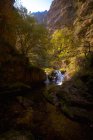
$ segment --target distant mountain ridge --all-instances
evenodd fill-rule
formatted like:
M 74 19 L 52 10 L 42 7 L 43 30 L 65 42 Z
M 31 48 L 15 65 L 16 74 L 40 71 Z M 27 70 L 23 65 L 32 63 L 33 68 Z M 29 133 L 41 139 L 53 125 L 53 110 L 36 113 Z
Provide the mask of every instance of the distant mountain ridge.
M 39 12 L 40 11 L 31 13 L 31 15 L 35 17 L 35 18 L 39 24 L 46 24 L 46 19 L 48 11 L 47 10 L 43 11 Z

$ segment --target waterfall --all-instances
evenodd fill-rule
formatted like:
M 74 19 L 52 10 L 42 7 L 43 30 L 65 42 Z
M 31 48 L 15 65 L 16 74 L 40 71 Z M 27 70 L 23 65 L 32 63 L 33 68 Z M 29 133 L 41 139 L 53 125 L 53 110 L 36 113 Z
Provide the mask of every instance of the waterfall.
M 62 85 L 64 79 L 64 75 L 62 75 L 62 73 L 58 70 L 56 70 L 56 85 Z

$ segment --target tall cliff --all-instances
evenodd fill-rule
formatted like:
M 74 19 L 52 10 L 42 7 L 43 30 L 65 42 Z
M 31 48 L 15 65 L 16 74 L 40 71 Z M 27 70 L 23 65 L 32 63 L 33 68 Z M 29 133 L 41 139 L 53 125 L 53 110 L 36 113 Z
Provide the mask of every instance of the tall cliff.
M 90 42 L 90 45 L 93 46 L 93 0 L 53 0 L 52 4 L 51 5 L 50 9 L 47 16 L 47 25 L 49 29 L 53 31 L 57 29 L 64 28 L 66 26 L 72 26 L 74 27 L 73 30 L 75 34 L 75 36 L 79 37 L 80 38 L 85 40 L 86 41 Z
M 72 27 L 73 28 L 69 28 L 72 34 L 71 35 L 73 39 L 72 43 L 74 43 L 70 45 L 68 42 L 67 44 L 71 53 L 71 56 L 68 50 L 69 59 L 67 56 L 67 58 L 69 63 L 67 64 L 66 65 L 65 58 L 62 58 L 60 59 L 61 63 L 62 64 L 60 64 L 62 68 L 64 67 L 65 69 L 64 63 L 67 67 L 66 66 L 67 70 L 73 74 L 74 74 L 73 69 L 76 73 L 76 71 L 80 70 L 82 71 L 78 71 L 82 73 L 82 74 L 87 73 L 91 75 L 93 74 L 93 36 L 93 0 L 54 0 L 50 8 L 47 19 L 48 21 L 48 27 L 52 33 L 57 29 L 64 28 L 64 26 L 67 27 L 68 25 Z M 71 50 L 71 47 L 72 46 L 74 46 L 74 49 Z M 64 47 L 64 41 L 63 43 L 63 47 Z M 58 47 L 58 43 L 59 43 L 58 41 L 57 45 Z M 65 49 L 65 48 L 62 49 L 66 50 Z M 62 62 L 63 60 L 63 64 Z M 64 24 L 65 23 L 67 24 Z M 79 70 L 76 70 L 77 69 Z
M 88 44 L 86 45 L 90 44 L 90 46 L 93 52 L 93 0 L 79 0 L 79 1 L 77 0 L 77 3 L 75 0 L 74 4 L 78 7 L 77 8 L 76 14 L 77 16 L 74 22 L 74 29 L 75 35 L 79 37 L 79 38 L 84 40 L 85 44 L 87 42 Z
M 51 5 L 50 9 L 47 16 L 47 23 L 48 27 L 50 30 L 54 30 L 58 28 L 63 28 L 64 26 L 68 26 L 72 25 L 73 22 L 75 17 L 75 11 L 74 7 L 73 2 L 72 0 L 53 0 L 52 4 Z

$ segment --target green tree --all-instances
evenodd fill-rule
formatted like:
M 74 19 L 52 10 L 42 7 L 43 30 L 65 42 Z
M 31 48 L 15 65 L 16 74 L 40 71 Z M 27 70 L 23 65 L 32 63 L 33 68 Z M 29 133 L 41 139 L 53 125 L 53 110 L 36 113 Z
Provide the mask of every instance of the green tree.
M 31 51 L 33 55 L 30 55 L 31 58 L 31 62 L 32 60 L 35 64 L 36 63 L 41 66 L 45 66 L 45 67 L 49 66 L 50 56 L 50 48 L 51 50 L 50 41 L 50 36 L 47 29 L 42 25 L 38 24 L 37 24 L 34 29 L 33 37 L 34 41 L 33 47 L 32 47 Z
M 75 39 L 73 33 L 70 29 L 66 28 L 60 30 L 56 30 L 53 34 L 51 39 L 52 47 L 52 57 L 55 63 L 55 61 L 60 61 L 68 59 L 73 56 L 75 55 L 76 46 Z
M 49 57 L 48 53 L 49 55 L 50 43 L 49 44 L 50 40 L 50 39 L 48 31 L 43 25 L 37 24 L 37 23 L 34 18 L 27 14 L 27 12 L 22 6 L 20 10 L 19 11 L 19 15 L 17 12 L 16 17 L 16 24 L 17 22 L 16 27 L 16 33 L 17 39 L 16 46 L 20 53 L 27 57 L 29 57 L 30 62 L 35 65 L 41 66 L 45 66 L 48 65 L 49 61 Z M 21 12 L 22 10 L 22 14 Z

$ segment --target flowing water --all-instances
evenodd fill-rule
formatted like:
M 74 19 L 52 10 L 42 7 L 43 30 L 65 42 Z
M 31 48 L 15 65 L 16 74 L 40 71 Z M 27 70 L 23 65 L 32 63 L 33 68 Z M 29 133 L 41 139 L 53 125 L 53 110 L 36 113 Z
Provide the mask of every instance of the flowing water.
M 91 140 L 93 139 L 93 135 L 92 132 L 93 132 L 92 128 L 85 124 L 79 123 L 72 120 L 71 120 L 62 114 L 62 113 L 58 108 L 47 101 L 44 96 L 43 93 L 47 88 L 43 86 L 44 87 L 34 87 L 34 89 L 30 90 L 17 92 L 13 93 L 7 93 L 0 95 L 0 140 Z

